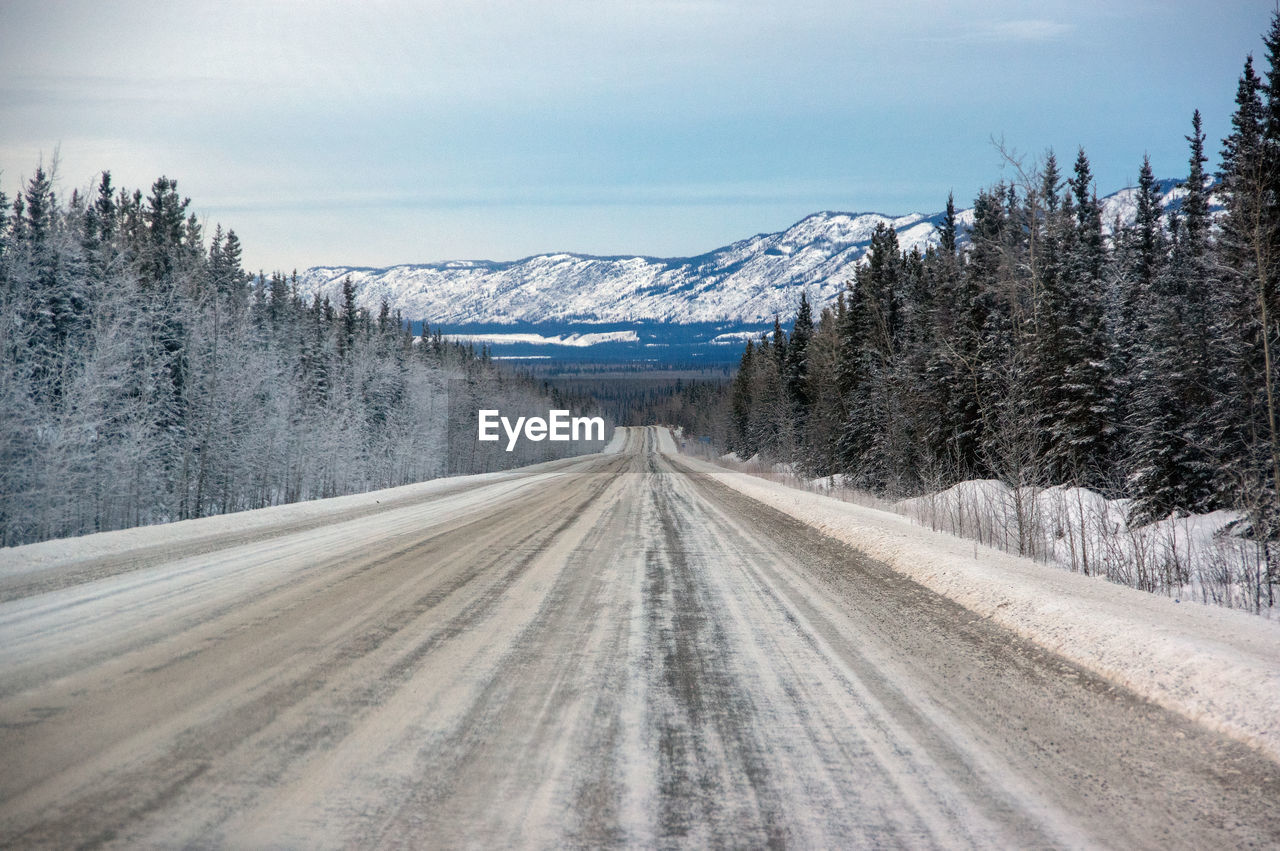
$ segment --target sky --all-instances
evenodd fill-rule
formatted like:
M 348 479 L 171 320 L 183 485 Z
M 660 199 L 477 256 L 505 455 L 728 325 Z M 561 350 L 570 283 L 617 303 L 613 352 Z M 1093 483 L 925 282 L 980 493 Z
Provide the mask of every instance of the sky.
M 1145 153 L 1159 178 L 1185 175 L 1191 112 L 1201 109 L 1214 167 L 1246 53 L 1259 59 L 1275 2 L 1017 2 L 835 2 L 732 0 L 426 0 L 226 0 L 198 3 L 121 0 L 1 0 L 0 5 L 0 187 L 12 198 L 39 164 L 57 164 L 58 190 L 66 196 L 109 168 L 117 185 L 145 190 L 161 175 L 172 177 L 210 233 L 216 223 L 237 230 L 250 271 L 340 264 L 373 266 L 458 259 L 509 260 L 547 251 L 689 257 L 757 233 L 781 230 L 813 211 L 934 212 L 953 191 L 960 206 L 1012 171 L 994 141 L 1032 166 L 1051 148 L 1068 168 L 1080 145 L 1089 153 L 1101 195 L 1132 184 Z

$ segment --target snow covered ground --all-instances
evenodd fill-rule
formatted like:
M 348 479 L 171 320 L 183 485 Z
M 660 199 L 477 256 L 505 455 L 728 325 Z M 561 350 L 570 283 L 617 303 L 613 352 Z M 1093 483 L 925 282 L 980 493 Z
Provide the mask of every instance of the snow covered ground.
M 221 542 L 231 534 L 245 539 L 277 534 L 283 530 L 318 526 L 402 505 L 408 506 L 441 496 L 470 493 L 482 489 L 502 490 L 508 483 L 529 481 L 530 474 L 544 473 L 546 479 L 575 461 L 568 458 L 496 472 L 434 479 L 416 484 L 333 498 L 306 501 L 222 515 L 52 540 L 18 547 L 0 548 L 0 600 L 7 586 L 22 581 L 22 576 L 55 566 L 62 568 L 107 558 L 135 555 L 141 551 L 199 550 L 203 542 Z M 625 444 L 626 430 L 616 429 L 601 454 L 617 454 Z
M 678 462 L 849 544 L 974 612 L 1159 704 L 1280 758 L 1280 624 L 1239 611 L 1186 603 L 1111 583 L 1100 577 L 1074 573 L 917 525 L 910 518 L 777 483 L 682 455 Z
M 1242 612 L 1197 605 L 1116 585 L 1099 575 L 1073 573 L 922 526 L 906 517 L 795 488 L 680 455 L 670 432 L 659 431 L 659 450 L 686 465 L 851 545 L 977 613 L 1156 702 L 1280 757 L 1280 625 Z M 512 483 L 536 484 L 543 469 L 548 480 L 571 459 L 518 470 L 434 480 L 414 486 L 62 540 L 0 550 L 0 592 L 50 568 L 74 572 L 77 564 L 148 551 L 192 553 L 232 535 L 248 540 L 290 528 L 317 528 L 358 515 L 456 493 L 464 502 L 509 488 Z M 1231 517 L 1215 517 L 1166 522 L 1169 534 L 1193 551 Z M 1059 500 L 1120 523 L 1125 506 L 1090 498 L 1089 494 L 1055 488 L 1040 495 L 1041 502 Z M 1075 541 L 1066 536 L 1053 539 L 1058 556 L 1093 547 L 1105 563 L 1106 549 L 1094 541 Z M 996 499 L 1000 492 L 990 484 L 969 483 L 961 490 L 971 498 Z M 982 531 L 986 541 L 1012 533 L 997 523 Z M 623 448 L 625 431 L 618 429 L 605 451 L 614 454 Z M 946 500 L 934 499 L 935 517 L 945 519 Z
M 886 514 L 682 458 L 670 432 L 620 428 L 604 454 L 334 500 L 26 547 L 0 555 L 0 846 L 228 847 L 621 846 L 980 847 L 1276 847 L 1280 840 L 1280 762 L 1275 761 L 1276 627 L 1226 609 L 1185 605 L 990 551 Z
M 495 333 L 453 334 L 445 335 L 447 339 L 464 343 L 509 345 L 514 344 L 550 345 L 582 348 L 608 342 L 637 342 L 639 338 L 637 332 L 633 330 L 620 331 L 547 336 L 534 333 Z
M 1265 580 L 1265 556 L 1260 545 L 1232 533 L 1244 525 L 1244 512 L 1216 511 L 1204 514 L 1171 517 L 1147 524 L 1129 524 L 1130 499 L 1109 499 L 1090 489 L 1064 486 L 1013 489 L 996 480 L 966 481 L 940 492 L 896 503 L 893 509 L 934 530 L 943 530 L 1088 575 L 1102 575 L 1116 583 L 1180 599 L 1253 611 L 1267 617 L 1271 612 Z
M 279 534 L 282 530 L 318 526 L 401 505 L 413 505 L 435 497 L 471 494 L 481 491 L 499 492 L 509 483 L 530 481 L 530 472 L 544 471 L 547 479 L 575 459 L 561 459 L 537 465 L 484 474 L 439 478 L 417 484 L 327 499 L 312 500 L 216 516 L 52 540 L 18 547 L 0 548 L 0 598 L 6 586 L 20 580 L 25 574 L 118 556 L 136 556 L 141 550 L 197 550 L 204 541 L 220 543 L 232 535 L 247 539 L 262 535 Z M 617 429 L 603 453 L 613 454 L 620 450 L 626 432 Z
M 136 531 L 137 548 L 120 550 L 118 534 L 69 541 L 69 553 L 109 553 L 86 563 L 46 563 L 0 591 L 0 847 L 705 847 L 1275 847 L 1280 838 L 1277 761 L 1124 690 L 886 568 L 895 551 L 947 573 L 955 570 L 903 517 L 850 519 L 840 502 L 827 526 L 855 542 L 845 545 L 768 507 L 795 498 L 824 500 L 753 480 L 753 499 L 682 463 L 671 434 L 621 429 L 609 453 L 297 507 Z M 1205 690 L 1235 694 L 1235 661 Z M 1153 640 L 1147 623 L 1128 631 L 1138 645 Z M 36 545 L 4 556 L 47 554 L 54 545 Z M 822 528 L 811 504 L 799 513 Z M 1243 638 L 1230 622 L 1225 641 Z

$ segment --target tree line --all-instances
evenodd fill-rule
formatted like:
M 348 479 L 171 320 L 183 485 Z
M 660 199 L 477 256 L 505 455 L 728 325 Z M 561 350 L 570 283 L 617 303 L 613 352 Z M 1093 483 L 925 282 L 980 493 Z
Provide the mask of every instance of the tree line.
M 1104 222 L 1089 161 L 1083 149 L 1065 171 L 1052 152 L 1031 166 L 1011 156 L 1013 176 L 978 193 L 966 235 L 951 197 L 934 246 L 903 252 L 891 227 L 883 224 L 872 237 L 868 257 L 836 302 L 817 311 L 803 295 L 793 325 L 748 343 L 723 406 L 727 448 L 741 456 L 796 462 L 809 477 L 841 475 L 856 486 L 892 497 L 914 496 L 973 479 L 995 478 L 1015 487 L 1070 483 L 1130 498 L 1135 522 L 1220 508 L 1244 509 L 1253 538 L 1272 542 L 1280 531 L 1280 443 L 1276 351 L 1280 328 L 1280 19 L 1277 14 L 1265 39 L 1267 68 L 1262 78 L 1247 58 L 1236 92 L 1236 106 L 1216 177 L 1207 171 L 1206 140 L 1198 110 L 1191 118 L 1188 173 L 1177 208 L 1167 212 L 1148 158 L 1138 171 L 1133 221 Z
M 424 324 L 420 341 L 385 301 L 376 313 L 359 306 L 349 278 L 338 293 L 303 299 L 294 274 L 248 275 L 242 268 L 242 247 L 234 229 L 206 234 L 174 180 L 161 176 L 146 194 L 115 189 L 108 171 L 91 188 L 62 201 L 55 191 L 54 169 L 39 168 L 12 202 L 0 194 L 0 545 L 197 517 L 404 484 L 448 473 L 477 472 L 582 449 L 572 444 L 540 444 L 515 457 L 487 456 L 466 469 L 449 459 L 450 439 L 474 438 L 474 425 L 458 415 L 460 400 L 488 407 L 587 407 L 586 400 L 555 398 L 539 382 L 501 370 L 482 352 L 449 342 Z

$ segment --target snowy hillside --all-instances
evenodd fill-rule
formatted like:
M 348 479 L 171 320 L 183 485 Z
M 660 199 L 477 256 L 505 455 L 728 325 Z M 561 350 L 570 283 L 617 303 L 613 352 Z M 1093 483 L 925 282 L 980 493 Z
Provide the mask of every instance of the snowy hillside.
M 692 258 L 601 257 L 564 253 L 539 255 L 512 262 L 458 261 L 379 268 L 334 266 L 309 268 L 299 278 L 305 296 L 317 291 L 337 300 L 342 279 L 350 274 L 357 288 L 359 304 L 376 309 L 384 297 L 408 319 L 425 318 L 433 324 L 508 323 L 726 322 L 757 323 L 792 314 L 802 289 L 819 305 L 832 300 L 867 252 L 873 230 L 882 222 L 894 227 L 904 250 L 932 244 L 942 214 L 891 216 L 874 213 L 820 212 L 809 216 L 782 232 L 757 235 Z M 1134 189 L 1125 189 L 1104 199 L 1104 222 L 1132 221 Z M 1177 207 L 1183 193 L 1174 180 L 1161 183 L 1167 208 Z M 972 223 L 972 209 L 959 212 L 961 227 Z
M 350 273 L 357 286 L 360 304 L 375 306 L 385 297 L 408 318 L 426 317 L 431 323 L 518 322 L 622 322 L 648 320 L 680 323 L 722 321 L 758 322 L 793 311 L 797 291 L 806 287 L 819 302 L 833 298 L 866 251 L 873 231 L 880 222 L 892 223 L 906 247 L 926 245 L 933 236 L 936 217 L 823 212 L 808 217 L 782 233 L 757 235 L 694 258 L 596 257 L 571 254 L 548 254 L 506 263 L 471 261 L 380 268 L 315 267 L 299 278 L 305 294 L 318 289 L 334 298 L 342 279 Z

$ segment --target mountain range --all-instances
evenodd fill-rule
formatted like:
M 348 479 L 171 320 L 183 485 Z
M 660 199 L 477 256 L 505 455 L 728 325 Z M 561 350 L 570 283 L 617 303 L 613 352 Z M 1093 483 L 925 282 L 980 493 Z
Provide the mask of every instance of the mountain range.
M 318 266 L 299 274 L 299 289 L 306 298 L 316 291 L 338 301 L 342 279 L 350 276 L 356 288 L 358 303 L 376 311 L 383 299 L 404 316 L 494 346 L 518 343 L 520 352 L 571 349 L 577 358 L 595 342 L 645 347 L 644 337 L 630 332 L 637 327 L 697 326 L 699 342 L 735 343 L 775 317 L 790 317 L 803 290 L 817 306 L 832 301 L 867 253 L 873 231 L 883 222 L 894 228 L 904 251 L 934 244 L 943 213 L 895 215 L 827 211 L 811 214 L 782 232 L 756 235 L 694 257 L 664 258 L 634 255 L 604 257 L 569 253 L 547 253 L 507 262 L 468 260 L 384 267 Z M 1128 188 L 1103 198 L 1103 217 L 1107 227 L 1134 220 L 1136 189 Z M 1177 209 L 1185 193 L 1176 179 L 1159 183 L 1165 209 Z M 957 212 L 961 235 L 973 221 L 972 208 Z

